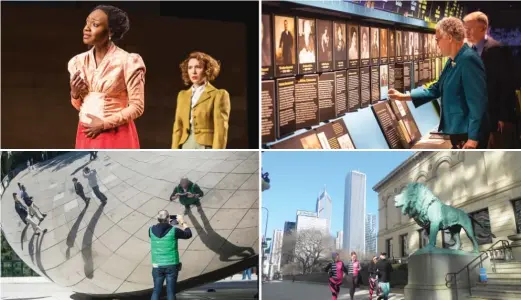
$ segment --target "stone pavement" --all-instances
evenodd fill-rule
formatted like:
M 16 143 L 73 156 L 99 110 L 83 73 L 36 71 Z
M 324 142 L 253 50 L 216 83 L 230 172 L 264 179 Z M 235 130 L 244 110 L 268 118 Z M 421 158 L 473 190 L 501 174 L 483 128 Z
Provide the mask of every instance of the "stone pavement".
M 327 284 L 301 282 L 283 281 L 273 281 L 271 282 L 262 284 L 262 300 L 298 300 L 302 299 L 323 300 L 331 300 L 331 293 Z M 357 290 L 355 293 L 355 300 L 369 300 L 369 290 Z M 338 300 L 350 300 L 349 290 L 346 288 L 341 288 Z M 389 296 L 389 300 L 404 300 L 404 295 L 392 293 L 392 288 Z M 373 300 L 377 299 L 373 294 Z
M 174 186 L 178 184 L 181 177 L 185 176 L 200 185 L 205 194 L 201 200 L 202 211 L 193 210 L 185 219 L 192 226 L 193 238 L 178 242 L 183 268 L 179 276 L 180 282 L 233 264 L 256 253 L 258 248 L 258 197 L 259 193 L 258 152 L 246 151 L 231 152 L 227 151 L 164 151 L 109 151 L 99 152 L 96 160 L 90 162 L 88 152 L 70 152 L 35 166 L 36 170 L 24 170 L 14 178 L 2 197 L 1 206 L 2 226 L 6 239 L 16 252 L 27 264 L 41 275 L 49 278 L 58 285 L 80 293 L 105 294 L 132 292 L 152 288 L 148 227 L 158 222 L 155 218 L 159 210 L 166 209 L 172 214 L 182 214 L 185 208 L 177 201 L 169 201 Z M 48 231 L 40 236 L 34 235 L 31 226 L 25 226 L 15 211 L 12 193 L 18 191 L 17 182 L 24 184 L 29 194 L 47 217 L 40 225 Z M 81 172 L 85 166 L 96 170 L 99 189 L 108 198 L 106 206 L 101 205 Z M 73 176 L 81 182 L 90 201 L 88 205 L 75 193 L 72 181 Z

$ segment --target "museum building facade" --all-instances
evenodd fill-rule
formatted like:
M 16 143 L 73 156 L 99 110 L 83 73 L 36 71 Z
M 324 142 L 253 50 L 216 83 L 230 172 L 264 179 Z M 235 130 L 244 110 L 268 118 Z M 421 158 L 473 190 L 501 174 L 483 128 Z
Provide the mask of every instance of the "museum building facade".
M 394 206 L 394 198 L 411 182 L 422 182 L 444 203 L 462 209 L 473 217 L 497 237 L 493 239 L 485 230 L 473 223 L 480 251 L 487 250 L 498 240 L 519 240 L 521 232 L 521 152 L 494 151 L 489 152 L 438 151 L 440 152 L 417 152 L 401 164 L 372 188 L 378 193 L 378 210 L 379 214 L 378 235 L 378 251 L 386 251 L 391 258 L 406 259 L 408 255 L 428 244 L 428 238 L 424 231 L 411 217 L 402 215 L 400 210 Z M 448 247 L 455 241 L 450 239 L 450 235 L 439 232 L 436 247 Z M 472 244 L 462 229 L 461 235 L 462 249 L 466 251 L 472 250 Z

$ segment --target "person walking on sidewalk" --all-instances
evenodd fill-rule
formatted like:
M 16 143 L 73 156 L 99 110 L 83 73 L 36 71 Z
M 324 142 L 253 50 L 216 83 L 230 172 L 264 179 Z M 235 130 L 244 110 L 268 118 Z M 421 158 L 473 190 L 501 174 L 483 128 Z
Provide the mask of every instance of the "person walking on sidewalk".
M 172 216 L 165 210 L 160 210 L 157 217 L 159 223 L 149 228 L 149 235 L 151 246 L 151 257 L 153 269 L 152 272 L 154 286 L 151 300 L 159 300 L 163 288 L 163 284 L 166 278 L 167 300 L 176 300 L 176 287 L 178 274 L 181 269 L 182 265 L 179 258 L 178 239 L 188 239 L 192 237 L 192 233 L 190 229 L 183 219 L 182 215 Z M 172 225 L 177 223 L 184 229 L 178 229 Z
M 348 273 L 348 271 L 345 265 L 340 259 L 338 253 L 334 252 L 332 255 L 332 261 L 326 266 L 325 270 L 329 275 L 329 287 L 332 294 L 332 300 L 337 300 L 337 299 L 343 279 L 344 275 Z
M 170 197 L 170 202 L 178 198 L 179 198 L 181 204 L 185 206 L 184 214 L 187 215 L 190 210 L 190 205 L 194 204 L 200 212 L 201 208 L 200 199 L 204 194 L 198 185 L 192 182 L 185 177 L 184 176 L 181 180 L 179 185 L 175 187 Z
M 78 178 L 73 178 L 72 180 L 73 182 L 76 194 L 81 197 L 82 200 L 87 204 L 89 203 L 90 199 L 89 197 L 86 197 L 82 184 L 76 179 Z
M 390 282 L 391 272 L 393 271 L 391 263 L 387 260 L 385 251 L 380 254 L 380 259 L 376 265 L 379 282 L 379 287 L 383 293 L 377 297 L 377 300 L 383 299 L 387 300 L 390 292 Z
M 30 197 L 26 191 L 26 190 L 25 186 L 20 183 L 18 183 L 18 185 L 20 189 L 20 197 L 24 202 L 28 209 L 31 216 L 36 216 L 39 220 L 41 222 L 44 220 L 47 215 L 48 214 L 42 214 L 38 206 L 34 203 L 33 198 L 34 197 Z
M 361 276 L 360 272 L 361 268 L 360 262 L 358 261 L 356 252 L 352 250 L 351 255 L 351 260 L 348 265 L 348 273 L 350 277 L 350 300 L 354 300 L 354 296 L 356 288 L 359 287 L 360 282 L 361 280 Z
M 41 231 L 46 232 L 47 230 L 48 229 L 42 230 L 41 228 L 36 222 L 29 214 L 27 210 L 24 206 L 17 198 L 17 194 L 13 192 L 13 196 L 15 204 L 15 209 L 21 219 L 25 225 L 31 224 L 32 227 L 35 234 L 36 235 L 40 235 Z
M 87 167 L 85 167 L 83 171 L 83 175 L 88 181 L 90 186 L 97 198 L 101 201 L 102 205 L 106 205 L 107 201 L 107 197 L 101 192 L 97 179 L 97 173 L 95 169 L 92 169 L 92 170 Z
M 369 278 L 369 300 L 373 300 L 373 294 L 376 289 L 376 294 L 377 298 L 379 296 L 378 277 L 377 273 L 376 264 L 378 261 L 377 256 L 374 256 L 368 268 Z

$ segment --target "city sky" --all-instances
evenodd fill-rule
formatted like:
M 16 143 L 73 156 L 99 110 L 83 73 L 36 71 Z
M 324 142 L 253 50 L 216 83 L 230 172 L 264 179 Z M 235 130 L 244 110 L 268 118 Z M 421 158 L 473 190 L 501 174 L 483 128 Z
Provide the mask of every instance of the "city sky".
M 372 190 L 373 186 L 414 153 L 410 151 L 353 151 L 347 152 L 341 151 L 337 152 L 329 151 L 271 151 L 262 153 L 262 164 L 263 172 L 268 172 L 271 182 L 271 189 L 262 192 L 262 206 L 269 210 L 269 217 L 267 229 L 267 237 L 272 237 L 274 228 L 283 230 L 285 221 L 295 222 L 297 209 L 315 211 L 317 198 L 326 184 L 326 189 L 332 200 L 332 207 L 331 234 L 336 237 L 336 232 L 342 230 L 343 225 L 345 180 L 348 172 L 355 170 L 366 174 L 367 178 L 366 187 L 366 213 L 378 214 L 377 193 Z M 266 220 L 266 212 L 262 209 L 262 235 L 264 235 Z

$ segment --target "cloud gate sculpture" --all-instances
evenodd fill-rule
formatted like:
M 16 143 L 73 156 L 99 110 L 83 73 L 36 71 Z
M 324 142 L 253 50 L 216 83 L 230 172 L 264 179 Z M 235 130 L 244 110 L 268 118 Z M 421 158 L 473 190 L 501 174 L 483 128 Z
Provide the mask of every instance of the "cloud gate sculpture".
M 217 152 L 198 151 L 132 152 L 109 151 L 99 152 L 96 159 L 90 161 L 89 152 L 67 152 L 57 157 L 36 165 L 34 170 L 25 169 L 14 177 L 2 196 L 1 207 L 1 219 L 3 234 L 18 256 L 35 271 L 61 286 L 67 287 L 76 292 L 101 295 L 134 293 L 153 288 L 148 228 L 157 223 L 156 217 L 159 210 L 166 209 L 172 214 L 184 214 L 185 207 L 178 200 L 170 201 L 170 195 L 183 176 L 199 185 L 204 194 L 200 201 L 201 209 L 194 207 L 183 217 L 192 230 L 193 236 L 190 240 L 179 240 L 180 259 L 183 265 L 178 281 L 180 286 L 188 282 L 205 283 L 221 279 L 250 266 L 252 259 L 258 257 L 258 225 L 259 165 L 258 152 Z M 16 210 L 13 194 L 20 192 L 17 183 L 23 184 L 28 194 L 46 217 L 39 225 L 44 232 L 36 235 L 32 226 L 24 224 Z M 80 182 L 89 201 L 85 201 L 76 191 L 73 178 Z M 95 175 L 84 173 L 85 166 L 89 168 Z M 249 260 L 250 265 L 243 264 Z M 100 198 L 107 201 L 103 204 Z

